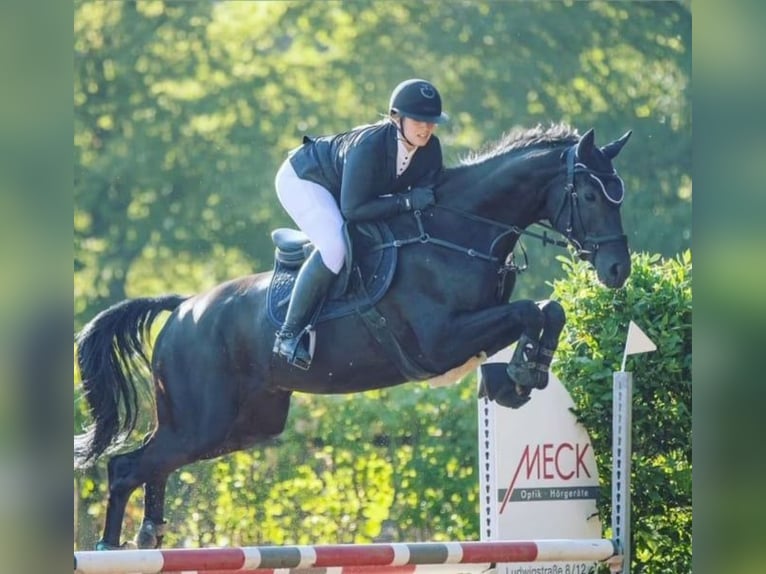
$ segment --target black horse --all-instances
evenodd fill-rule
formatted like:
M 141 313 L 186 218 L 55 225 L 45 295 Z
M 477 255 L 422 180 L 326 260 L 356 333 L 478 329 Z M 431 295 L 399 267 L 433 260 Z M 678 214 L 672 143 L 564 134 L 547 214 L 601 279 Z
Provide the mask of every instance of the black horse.
M 285 427 L 292 393 L 350 393 L 392 386 L 449 372 L 455 377 L 475 367 L 477 356 L 491 355 L 519 340 L 510 365 L 485 371 L 485 394 L 499 403 L 516 408 L 528 400 L 532 388 L 545 388 L 549 364 L 566 319 L 558 302 L 508 301 L 516 268 L 512 256 L 519 237 L 532 223 L 547 222 L 596 270 L 601 283 L 613 289 L 623 285 L 630 272 L 630 257 L 619 213 L 625 187 L 611 164 L 631 134 L 598 148 L 591 129 L 581 137 L 565 124 L 513 132 L 490 149 L 446 170 L 435 188 L 436 205 L 422 212 L 400 214 L 384 223 L 355 231 L 353 273 L 346 277 L 346 307 L 328 302 L 315 323 L 315 355 L 310 371 L 298 370 L 271 354 L 283 299 L 276 278 L 284 269 L 239 278 L 192 297 L 171 295 L 123 301 L 100 313 L 77 335 L 77 361 L 94 424 L 75 440 L 75 467 L 84 467 L 106 452 L 112 453 L 124 444 L 136 424 L 140 370 L 150 366 L 156 399 L 156 426 L 138 449 L 112 456 L 108 464 L 109 496 L 104 534 L 96 548 L 119 548 L 123 516 L 130 493 L 143 484 L 145 489 L 144 519 L 136 540 L 141 547 L 158 547 L 162 542 L 165 487 L 169 474 L 182 466 L 249 447 L 281 433 Z M 279 260 L 295 267 L 307 249 L 298 236 L 277 236 Z M 157 338 L 150 361 L 144 349 L 152 322 L 162 311 L 173 311 Z

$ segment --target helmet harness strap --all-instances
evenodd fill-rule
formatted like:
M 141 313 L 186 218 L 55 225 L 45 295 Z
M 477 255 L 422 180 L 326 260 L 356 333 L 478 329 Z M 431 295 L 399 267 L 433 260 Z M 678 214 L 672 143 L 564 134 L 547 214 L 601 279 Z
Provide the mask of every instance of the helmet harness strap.
M 412 146 L 416 147 L 416 144 L 413 144 L 406 136 L 404 132 L 403 124 L 404 116 L 397 112 L 398 118 L 398 123 L 392 117 L 391 119 L 396 127 L 399 134 L 404 141 L 408 144 Z

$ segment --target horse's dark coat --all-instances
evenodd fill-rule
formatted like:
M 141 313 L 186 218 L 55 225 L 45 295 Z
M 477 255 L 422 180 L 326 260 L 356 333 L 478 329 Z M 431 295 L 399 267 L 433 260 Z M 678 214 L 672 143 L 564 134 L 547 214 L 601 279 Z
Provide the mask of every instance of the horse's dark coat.
M 75 464 L 83 467 L 103 453 L 120 447 L 135 424 L 138 363 L 150 364 L 142 349 L 152 322 L 161 311 L 173 311 L 156 341 L 150 363 L 157 403 L 157 427 L 138 449 L 111 457 L 108 465 L 109 501 L 101 547 L 119 546 L 123 514 L 132 490 L 145 484 L 145 522 L 138 539 L 149 547 L 161 542 L 166 479 L 172 471 L 189 463 L 242 449 L 283 432 L 293 390 L 311 393 L 350 393 L 402 384 L 406 380 L 396 362 L 384 352 L 356 313 L 317 324 L 317 349 L 310 371 L 300 371 L 271 356 L 275 327 L 269 319 L 266 298 L 271 272 L 234 279 L 197 296 L 136 299 L 119 303 L 95 317 L 78 336 L 78 361 L 84 388 L 95 423 L 86 433 L 75 438 Z M 398 248 L 397 270 L 389 289 L 375 308 L 395 342 L 425 372 L 444 373 L 483 351 L 490 356 L 525 334 L 550 351 L 555 350 L 565 317 L 555 301 L 539 306 L 530 300 L 510 302 L 498 297 L 498 273 L 518 239 L 518 231 L 544 220 L 570 240 L 595 252 L 581 254 L 593 264 L 601 282 L 612 288 L 621 286 L 630 273 L 630 260 L 617 204 L 607 198 L 620 192 L 611 162 L 626 141 L 628 134 L 602 148 L 595 147 L 592 129 L 581 138 L 564 125 L 515 133 L 487 151 L 447 170 L 435 189 L 437 205 L 421 214 L 421 229 L 414 214 L 403 214 L 388 221 L 395 238 L 415 240 Z M 577 149 L 576 157 L 567 172 L 567 151 Z

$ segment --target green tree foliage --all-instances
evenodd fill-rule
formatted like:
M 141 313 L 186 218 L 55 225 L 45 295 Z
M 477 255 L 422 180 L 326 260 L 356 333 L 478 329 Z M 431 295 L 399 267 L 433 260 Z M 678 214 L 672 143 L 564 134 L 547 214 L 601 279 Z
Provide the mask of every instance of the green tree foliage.
M 584 130 L 593 126 L 601 143 L 634 129 L 634 138 L 619 160 L 629 191 L 625 206 L 626 230 L 635 249 L 671 255 L 689 246 L 691 186 L 690 12 L 679 3 L 539 2 L 160 2 L 106 2 L 77 0 L 75 4 L 75 191 L 76 311 L 78 323 L 126 295 L 172 290 L 190 293 L 222 280 L 271 265 L 270 229 L 290 223 L 273 194 L 273 175 L 287 151 L 300 142 L 301 133 L 329 133 L 374 120 L 385 111 L 390 89 L 404 77 L 425 76 L 440 85 L 452 121 L 440 131 L 449 163 L 514 127 L 565 120 Z M 519 289 L 537 297 L 546 296 L 543 283 L 558 271 L 548 257 L 537 257 L 539 247 L 530 244 L 534 264 Z
M 634 255 L 632 274 L 624 288 L 616 291 L 604 290 L 583 263 L 566 263 L 567 278 L 555 282 L 553 297 L 562 302 L 567 310 L 567 322 L 554 369 L 572 394 L 578 416 L 588 430 L 600 468 L 611 468 L 612 373 L 619 370 L 629 320 L 634 320 L 658 347 L 652 354 L 628 357 L 626 370 L 633 373 L 634 383 L 632 442 L 632 527 L 635 571 L 658 573 L 691 571 L 692 462 L 691 439 L 692 262 L 690 252 L 686 251 L 671 260 L 645 254 Z M 603 476 L 601 510 L 603 524 L 609 524 L 611 477 Z

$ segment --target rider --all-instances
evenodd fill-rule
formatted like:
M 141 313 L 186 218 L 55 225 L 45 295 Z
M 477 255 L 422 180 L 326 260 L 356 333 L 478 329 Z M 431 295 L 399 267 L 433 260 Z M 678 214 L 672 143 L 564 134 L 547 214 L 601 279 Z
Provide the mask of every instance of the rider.
M 377 123 L 354 128 L 347 132 L 315 138 L 304 137 L 302 145 L 291 152 L 278 171 L 275 180 L 277 195 L 285 210 L 316 247 L 298 274 L 284 323 L 276 335 L 274 351 L 299 368 L 308 369 L 312 360 L 307 345 L 301 343 L 312 315 L 344 264 L 346 249 L 342 228 L 345 219 L 352 222 L 382 219 L 407 211 L 423 209 L 435 203 L 433 189 L 424 186 L 433 185 L 443 166 L 440 142 L 433 134 L 436 125 L 446 120 L 439 92 L 433 84 L 423 79 L 409 79 L 397 85 L 390 96 L 388 116 Z

